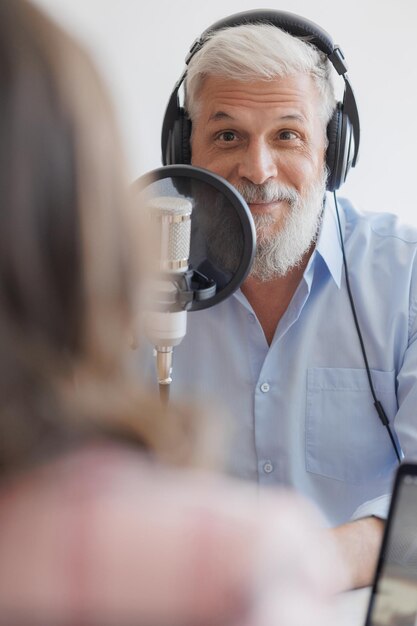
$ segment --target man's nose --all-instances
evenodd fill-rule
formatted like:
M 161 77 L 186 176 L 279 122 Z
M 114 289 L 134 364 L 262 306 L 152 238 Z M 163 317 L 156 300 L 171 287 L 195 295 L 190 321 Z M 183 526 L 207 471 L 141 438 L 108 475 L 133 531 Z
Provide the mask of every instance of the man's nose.
M 278 170 L 274 152 L 270 146 L 266 142 L 261 139 L 257 139 L 249 144 L 241 158 L 238 169 L 238 174 L 240 178 L 245 178 L 255 184 L 261 184 L 265 182 L 269 179 L 277 176 Z

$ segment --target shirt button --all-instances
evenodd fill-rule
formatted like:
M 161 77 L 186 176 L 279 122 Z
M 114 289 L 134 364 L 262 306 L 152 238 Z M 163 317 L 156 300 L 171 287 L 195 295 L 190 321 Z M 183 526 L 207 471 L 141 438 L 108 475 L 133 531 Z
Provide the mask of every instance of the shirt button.
M 269 461 L 265 463 L 263 467 L 264 471 L 264 472 L 268 474 L 272 472 L 274 468 L 271 462 Z
M 248 319 L 250 323 L 255 323 L 255 315 L 253 313 L 249 313 L 248 315 Z
M 268 393 L 270 389 L 270 387 L 268 383 L 265 382 L 261 384 L 260 388 L 263 393 Z

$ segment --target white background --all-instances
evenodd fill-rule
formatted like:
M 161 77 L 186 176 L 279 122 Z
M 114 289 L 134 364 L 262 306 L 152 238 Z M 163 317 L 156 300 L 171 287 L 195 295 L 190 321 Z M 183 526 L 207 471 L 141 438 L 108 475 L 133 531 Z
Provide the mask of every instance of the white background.
M 193 40 L 214 21 L 232 13 L 253 8 L 277 8 L 297 13 L 314 21 L 329 32 L 335 42 L 342 46 L 349 66 L 349 73 L 359 106 L 362 126 L 360 162 L 341 191 L 365 210 L 396 212 L 406 221 L 417 224 L 416 192 L 417 170 L 417 1 L 409 0 L 352 0 L 347 3 L 340 0 L 293 0 L 281 5 L 255 0 L 117 0 L 36 0 L 39 4 L 84 42 L 98 63 L 112 92 L 125 142 L 132 179 L 160 165 L 160 130 L 165 106 L 174 84 L 183 69 L 185 56 Z

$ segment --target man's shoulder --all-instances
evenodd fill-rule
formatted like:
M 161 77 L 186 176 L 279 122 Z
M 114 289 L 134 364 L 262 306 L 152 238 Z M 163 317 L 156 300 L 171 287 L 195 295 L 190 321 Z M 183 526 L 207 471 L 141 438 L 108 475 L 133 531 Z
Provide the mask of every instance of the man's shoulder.
M 362 233 L 378 239 L 385 239 L 387 243 L 398 241 L 409 244 L 413 247 L 417 246 L 417 226 L 404 222 L 401 217 L 393 213 L 368 211 L 353 205 L 351 201 L 345 198 L 342 198 L 338 201 L 343 210 L 346 222 L 346 231 L 347 235 L 352 235 Z

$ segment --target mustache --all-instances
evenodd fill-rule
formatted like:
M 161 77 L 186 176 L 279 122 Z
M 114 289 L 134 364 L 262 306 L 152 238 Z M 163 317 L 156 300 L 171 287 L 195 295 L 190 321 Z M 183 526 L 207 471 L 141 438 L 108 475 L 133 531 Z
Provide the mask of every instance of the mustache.
M 248 203 L 271 203 L 281 201 L 286 201 L 292 204 L 296 203 L 299 199 L 299 194 L 294 188 L 278 183 L 275 181 L 266 181 L 265 183 L 259 184 L 252 183 L 250 181 L 235 183 L 235 187 L 245 200 Z

